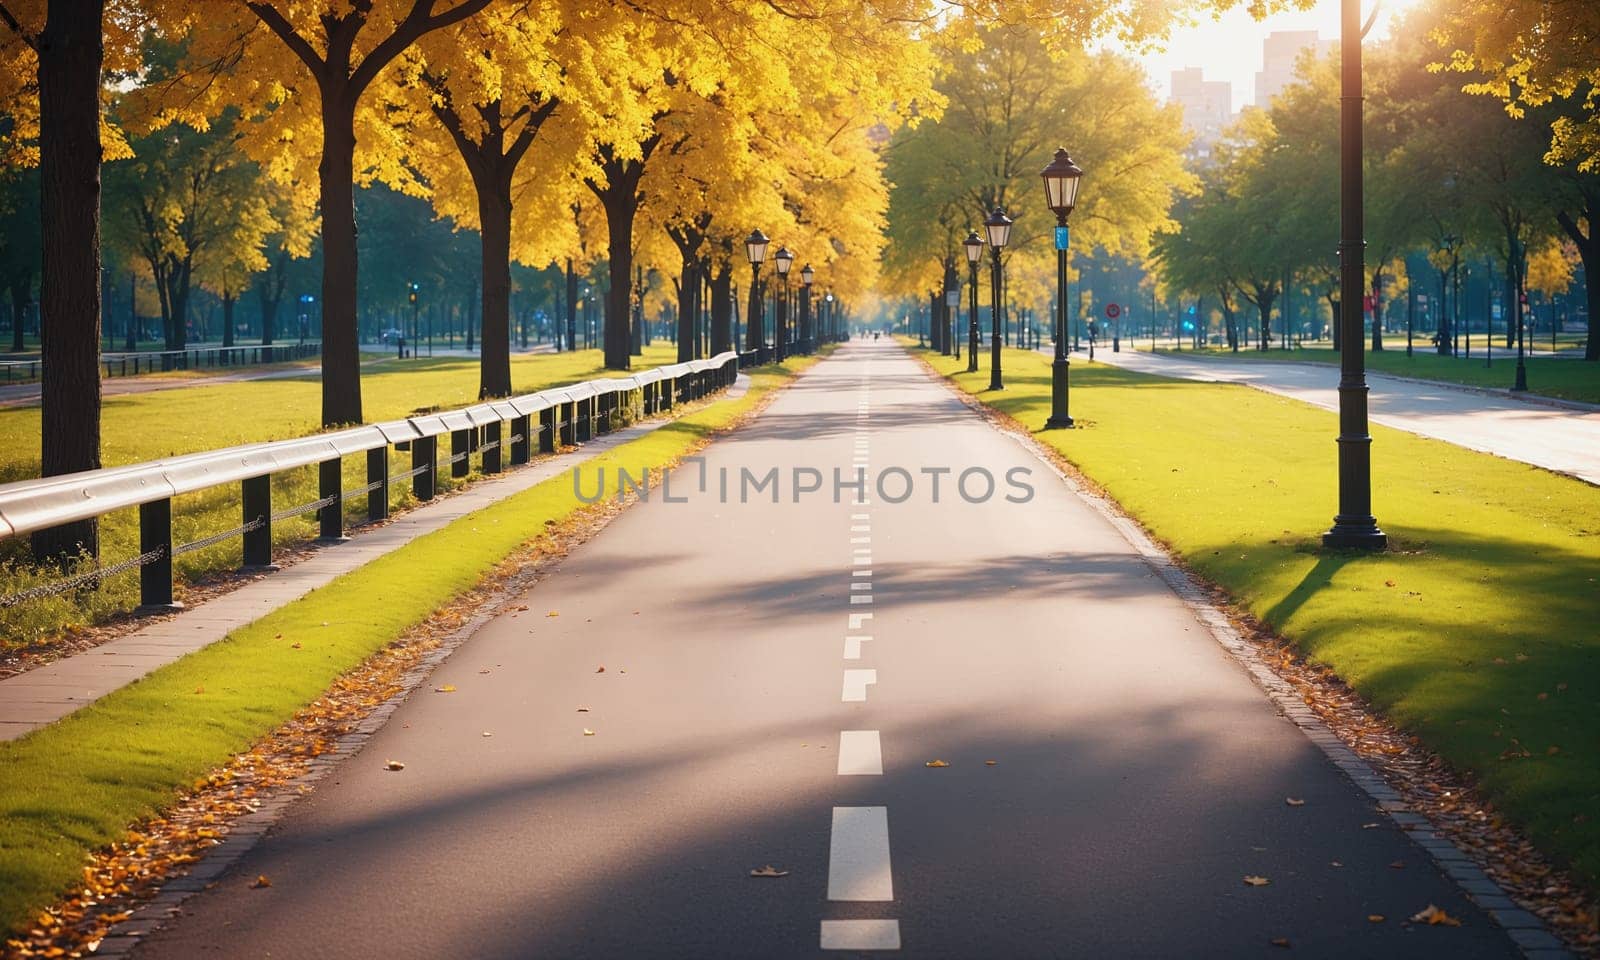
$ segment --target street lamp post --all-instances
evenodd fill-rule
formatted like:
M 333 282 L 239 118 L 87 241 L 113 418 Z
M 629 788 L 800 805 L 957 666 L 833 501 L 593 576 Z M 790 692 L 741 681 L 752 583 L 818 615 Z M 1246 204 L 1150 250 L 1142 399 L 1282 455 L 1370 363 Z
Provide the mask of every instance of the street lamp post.
M 808 262 L 800 271 L 801 283 L 799 307 L 800 323 L 800 351 L 810 355 L 815 350 L 815 324 L 812 316 L 810 295 L 814 277 L 814 270 Z
M 1513 240 L 1513 275 L 1515 302 L 1513 307 L 1516 327 L 1517 355 L 1514 384 L 1511 389 L 1516 392 L 1524 392 L 1528 389 L 1526 375 L 1524 341 L 1524 324 L 1526 296 L 1525 287 L 1525 249 L 1520 242 Z
M 984 244 L 976 231 L 970 231 L 962 244 L 969 266 L 970 275 L 969 279 L 968 372 L 978 372 L 979 335 L 978 308 L 978 270 Z
M 781 247 L 774 255 L 776 270 L 781 282 L 781 293 L 775 304 L 775 342 L 776 360 L 781 363 L 785 359 L 788 352 L 788 310 L 789 288 L 788 275 L 794 258 L 792 253 L 785 247 Z
M 1003 275 L 1002 251 L 1009 238 L 1009 234 L 1013 221 L 997 206 L 984 223 L 991 254 L 992 313 L 991 330 L 991 390 L 1003 390 L 1003 383 L 1001 365 L 1001 322 Z
M 756 352 L 758 364 L 766 363 L 767 356 L 763 316 L 760 272 L 770 240 L 757 228 L 746 240 L 747 256 L 752 268 L 752 278 L 746 322 L 746 350 Z
M 1340 266 L 1340 356 L 1338 464 L 1338 513 L 1331 528 L 1321 537 L 1324 547 L 1383 549 L 1388 539 L 1378 526 L 1371 508 L 1371 438 L 1368 426 L 1368 387 L 1365 380 L 1363 342 L 1363 213 L 1361 31 L 1360 0 L 1341 0 L 1341 67 L 1340 160 L 1341 211 Z
M 1071 159 L 1066 149 L 1060 148 L 1041 174 L 1047 194 L 1047 206 L 1056 215 L 1055 246 L 1057 253 L 1057 277 L 1058 281 L 1054 360 L 1052 366 L 1052 411 L 1045 428 L 1072 428 L 1075 424 L 1069 413 L 1069 362 L 1066 350 L 1069 229 L 1068 218 L 1075 207 L 1076 198 L 1083 172 Z M 1091 361 L 1094 341 L 1091 336 Z

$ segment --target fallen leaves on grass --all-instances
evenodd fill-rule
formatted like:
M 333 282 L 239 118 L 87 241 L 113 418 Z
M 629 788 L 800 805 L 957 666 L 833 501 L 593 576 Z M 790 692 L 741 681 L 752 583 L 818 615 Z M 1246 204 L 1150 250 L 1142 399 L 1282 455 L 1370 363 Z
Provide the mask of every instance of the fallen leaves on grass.
M 779 870 L 769 864 L 760 868 L 751 870 L 750 877 L 769 878 L 779 878 L 789 876 L 789 870 Z
M 1270 879 L 1260 876 L 1248 875 L 1243 878 L 1243 882 L 1247 885 L 1255 887 L 1267 886 L 1270 882 Z
M 1430 925 L 1443 925 L 1457 927 L 1461 926 L 1461 921 L 1451 916 L 1443 910 L 1430 903 L 1425 909 L 1409 917 L 1412 923 L 1424 923 Z

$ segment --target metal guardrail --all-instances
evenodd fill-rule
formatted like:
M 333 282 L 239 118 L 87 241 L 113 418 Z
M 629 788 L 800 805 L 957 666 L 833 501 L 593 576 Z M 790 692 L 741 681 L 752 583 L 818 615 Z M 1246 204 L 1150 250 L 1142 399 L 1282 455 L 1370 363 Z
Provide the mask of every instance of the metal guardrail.
M 727 352 L 715 357 L 651 369 L 625 377 L 593 380 L 454 410 L 340 430 L 303 438 L 243 445 L 130 465 L 0 485 L 0 540 L 137 507 L 140 515 L 140 554 L 133 559 L 0 599 L 0 607 L 64 591 L 139 565 L 142 608 L 173 607 L 172 557 L 237 536 L 243 537 L 243 568 L 270 568 L 272 561 L 272 522 L 317 511 L 322 540 L 344 538 L 344 500 L 366 494 L 368 522 L 388 517 L 390 483 L 411 479 L 415 498 L 424 502 L 436 496 L 438 470 L 448 464 L 453 478 L 469 475 L 471 454 L 479 454 L 485 475 L 530 462 L 534 450 L 546 454 L 610 431 L 614 414 L 637 392 L 645 416 L 671 409 L 679 401 L 696 399 L 733 384 L 739 368 L 738 354 Z M 173 544 L 172 498 L 232 483 L 241 484 L 242 520 L 240 527 L 188 544 Z M 270 482 L 272 474 L 315 464 L 319 467 L 319 499 L 310 503 L 273 511 Z M 342 489 L 342 458 L 365 452 L 368 483 L 349 492 Z M 390 446 L 412 452 L 412 469 L 393 478 L 389 474 Z M 448 434 L 451 455 L 439 457 L 438 440 Z
M 200 347 L 170 351 L 105 352 L 101 354 L 100 365 L 106 378 L 180 369 L 198 369 L 209 367 L 252 365 L 301 360 L 321 355 L 320 341 L 300 343 L 222 347 Z M 34 357 L 29 359 L 0 360 L 5 383 L 37 380 L 42 372 L 43 358 Z

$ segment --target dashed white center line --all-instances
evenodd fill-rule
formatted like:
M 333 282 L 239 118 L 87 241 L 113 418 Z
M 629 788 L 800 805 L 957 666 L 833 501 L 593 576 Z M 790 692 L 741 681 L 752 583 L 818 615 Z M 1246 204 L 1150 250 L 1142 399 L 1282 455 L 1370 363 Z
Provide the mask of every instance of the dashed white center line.
M 834 807 L 830 843 L 828 899 L 836 901 L 893 901 L 887 818 L 887 808 L 883 806 Z
M 882 920 L 825 920 L 821 922 L 820 948 L 826 950 L 899 950 L 901 946 L 899 925 L 896 919 Z
M 841 702 L 865 702 L 867 698 L 867 687 L 877 683 L 876 669 L 845 669 L 843 677 L 843 682 Z
M 847 730 L 840 733 L 837 774 L 841 776 L 870 775 L 883 775 L 880 735 L 878 730 Z
M 861 656 L 861 643 L 872 639 L 871 635 L 859 635 L 855 636 L 845 636 L 844 643 L 843 660 L 859 660 Z

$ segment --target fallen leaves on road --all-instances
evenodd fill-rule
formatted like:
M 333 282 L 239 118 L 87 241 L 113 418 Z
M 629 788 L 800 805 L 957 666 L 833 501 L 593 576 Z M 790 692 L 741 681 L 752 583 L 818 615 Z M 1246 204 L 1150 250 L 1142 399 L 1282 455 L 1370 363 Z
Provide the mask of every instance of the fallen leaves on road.
M 1272 946 L 1283 948 L 1287 948 L 1291 947 L 1291 943 L 1289 939 L 1284 937 L 1278 937 L 1269 941 Z
M 490 731 L 485 731 L 482 733 L 482 737 L 487 738 L 494 736 Z
M 520 605 L 515 609 L 519 612 L 524 612 L 529 610 L 529 606 L 525 604 Z
M 551 618 L 560 616 L 557 610 L 552 610 L 547 612 L 546 616 Z
M 1381 923 L 1385 921 L 1386 917 L 1381 914 L 1369 914 L 1366 919 L 1371 923 Z
M 594 673 L 602 673 L 606 672 L 606 668 L 602 665 L 597 667 Z
M 579 707 L 576 712 L 585 713 L 590 712 L 589 708 L 585 707 Z
M 985 763 L 986 766 L 993 766 L 997 765 L 998 761 L 996 760 L 986 760 Z
M 264 874 L 258 875 L 250 886 L 255 889 L 267 888 L 272 886 L 272 881 Z
M 440 693 L 451 693 L 456 692 L 456 687 L 450 684 L 446 684 L 435 688 L 435 692 Z
M 596 735 L 594 730 L 587 728 L 583 728 L 582 735 L 587 737 Z
M 936 759 L 925 762 L 925 766 L 931 768 L 942 768 L 950 766 L 948 762 L 941 759 Z
M 1395 860 L 1387 865 L 1392 869 L 1403 869 L 1407 866 L 1403 860 Z
M 1271 882 L 1268 878 L 1252 875 L 1248 875 L 1243 878 L 1243 882 L 1247 885 L 1255 887 L 1267 886 Z
M 757 869 L 750 870 L 750 877 L 771 878 L 779 878 L 789 876 L 789 870 L 779 870 L 769 864 Z
M 1411 922 L 1418 923 L 1425 923 L 1429 925 L 1444 925 L 1457 927 L 1461 926 L 1461 921 L 1451 916 L 1433 904 L 1429 904 L 1425 909 L 1410 917 Z
M 1287 806 L 1294 807 L 1300 807 L 1305 805 L 1305 801 L 1302 798 L 1288 797 L 1284 799 Z
M 392 771 L 400 771 L 406 768 L 403 762 L 395 760 L 388 760 L 385 765 L 387 770 Z

